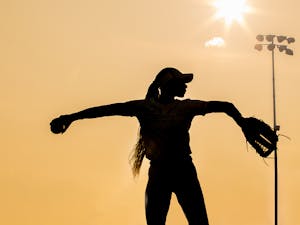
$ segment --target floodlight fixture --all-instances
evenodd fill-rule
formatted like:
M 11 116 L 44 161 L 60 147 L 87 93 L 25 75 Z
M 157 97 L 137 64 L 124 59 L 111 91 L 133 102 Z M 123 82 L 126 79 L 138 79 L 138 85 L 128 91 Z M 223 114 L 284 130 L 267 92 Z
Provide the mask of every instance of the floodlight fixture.
M 293 50 L 287 48 L 285 51 L 286 54 L 289 55 L 293 55 Z
M 275 44 L 270 44 L 267 46 L 268 50 L 273 51 L 275 48 Z
M 285 45 L 279 45 L 277 46 L 280 52 L 282 52 L 286 50 L 287 48 L 287 46 Z
M 256 38 L 258 41 L 264 41 L 264 35 L 257 35 Z
M 264 41 L 265 40 L 271 43 L 266 43 L 256 44 L 254 48 L 259 51 L 262 51 L 264 45 L 266 46 L 268 50 L 273 52 L 276 47 L 278 48 L 279 52 L 284 52 L 288 55 L 293 55 L 293 51 L 292 50 L 287 48 L 287 45 L 284 45 L 278 44 L 286 40 L 289 43 L 287 44 L 293 43 L 295 42 L 295 38 L 281 35 L 275 35 L 271 34 L 267 35 L 262 35 L 260 34 L 256 36 L 256 39 L 260 42 Z M 276 42 L 277 39 L 277 44 Z
M 263 45 L 261 44 L 256 44 L 255 47 L 256 50 L 261 51 L 263 49 Z
M 277 41 L 280 43 L 287 39 L 287 37 L 285 36 L 279 35 L 281 36 L 277 36 Z
M 266 35 L 266 40 L 270 42 L 273 42 L 275 35 Z
M 291 37 L 287 38 L 287 40 L 288 44 L 293 43 L 295 42 L 295 38 Z

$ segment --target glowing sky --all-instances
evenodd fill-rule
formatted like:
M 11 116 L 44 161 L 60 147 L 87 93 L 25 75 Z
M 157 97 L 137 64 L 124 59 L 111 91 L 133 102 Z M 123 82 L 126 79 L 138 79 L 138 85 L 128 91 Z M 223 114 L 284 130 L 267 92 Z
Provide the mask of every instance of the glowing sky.
M 246 0 L 216 0 L 213 4 L 213 5 L 217 10 L 214 16 L 215 16 L 216 19 L 224 19 L 225 23 L 227 26 L 231 26 L 233 22 L 238 22 L 236 23 L 242 24 L 244 21 L 244 14 L 246 14 L 252 11 L 250 7 L 247 3 Z
M 43 0 L 13 0 L 0 2 L 0 72 L 1 76 L 0 91 L 1 106 L 0 209 L 0 225 L 106 225 L 146 225 L 144 213 L 144 191 L 147 179 L 148 161 L 144 164 L 139 179 L 133 180 L 128 162 L 129 155 L 136 141 L 138 122 L 132 118 L 113 117 L 75 122 L 65 135 L 52 135 L 49 130 L 49 123 L 52 118 L 64 113 L 69 113 L 93 106 L 143 98 L 149 85 L 158 71 L 164 66 L 173 66 L 185 72 L 195 73 L 195 79 L 189 85 L 186 97 L 194 99 L 231 101 L 246 116 L 257 116 L 272 125 L 271 56 L 267 50 L 260 52 L 254 50 L 257 34 L 273 34 L 293 36 L 297 41 L 290 46 L 296 53 L 291 57 L 275 51 L 277 93 L 277 120 L 281 128 L 280 133 L 291 138 L 280 137 L 279 148 L 279 224 L 300 224 L 298 202 L 300 202 L 299 129 L 300 120 L 299 93 L 300 76 L 299 61 L 299 1 L 274 1 L 247 0 L 248 5 L 256 12 L 243 14 L 243 25 L 233 21 L 229 28 L 222 19 L 215 20 L 216 8 L 212 7 L 214 1 L 190 0 L 182 1 L 106 0 L 102 1 L 88 0 Z M 221 114 L 195 118 L 191 130 L 191 148 L 206 201 L 210 223 L 214 225 L 273 225 L 273 160 L 268 158 L 265 162 L 247 146 L 240 130 L 231 119 Z M 187 224 L 174 196 L 167 220 L 167 225 Z M 226 43 L 221 48 L 204 46 L 206 42 L 217 36 Z

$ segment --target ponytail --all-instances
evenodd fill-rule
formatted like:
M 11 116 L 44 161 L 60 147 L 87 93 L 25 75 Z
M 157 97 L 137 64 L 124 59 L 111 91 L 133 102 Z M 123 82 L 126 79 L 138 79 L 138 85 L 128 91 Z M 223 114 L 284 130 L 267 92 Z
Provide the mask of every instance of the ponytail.
M 133 176 L 136 177 L 139 173 L 144 157 L 146 153 L 146 150 L 143 137 L 143 132 L 141 128 L 139 129 L 138 140 L 133 151 L 133 153 L 130 159 L 130 164 L 131 162 Z M 151 83 L 149 87 L 146 95 L 145 100 L 152 101 L 157 101 L 159 97 L 159 86 L 157 80 L 158 75 L 155 80 Z
M 157 84 L 157 82 L 155 79 L 150 85 L 147 92 L 145 99 L 146 100 L 153 100 L 157 101 L 159 97 L 159 88 Z
M 144 143 L 141 132 L 141 130 L 139 130 L 138 140 L 136 144 L 132 155 L 130 159 L 130 164 L 131 162 L 133 176 L 135 177 L 138 175 L 143 161 L 146 151 Z

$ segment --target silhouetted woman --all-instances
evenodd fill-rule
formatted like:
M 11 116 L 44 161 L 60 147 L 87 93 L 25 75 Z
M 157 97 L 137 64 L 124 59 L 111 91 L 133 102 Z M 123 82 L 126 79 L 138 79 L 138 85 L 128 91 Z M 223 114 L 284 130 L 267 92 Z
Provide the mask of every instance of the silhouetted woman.
M 196 116 L 214 112 L 223 112 L 232 117 L 237 124 L 241 124 L 242 116 L 233 104 L 227 102 L 213 101 L 189 100 L 191 99 L 179 100 L 175 97 L 184 97 L 187 87 L 186 83 L 190 82 L 193 78 L 193 74 L 184 74 L 174 68 L 163 68 L 158 74 L 149 87 L 147 94 L 145 99 L 100 106 L 86 109 L 77 113 L 61 116 L 51 122 L 52 131 L 56 133 L 63 133 L 73 121 L 81 119 L 93 118 L 116 115 L 136 117 L 140 124 L 140 134 L 135 151 L 132 157 L 132 166 L 134 175 L 138 175 L 144 156 L 150 160 L 149 177 L 145 198 L 147 225 L 164 225 L 169 207 L 172 193 L 175 193 L 179 202 L 190 225 L 208 225 L 208 220 L 202 191 L 198 180 L 196 171 L 190 155 L 191 151 L 189 144 L 189 130 L 192 120 Z

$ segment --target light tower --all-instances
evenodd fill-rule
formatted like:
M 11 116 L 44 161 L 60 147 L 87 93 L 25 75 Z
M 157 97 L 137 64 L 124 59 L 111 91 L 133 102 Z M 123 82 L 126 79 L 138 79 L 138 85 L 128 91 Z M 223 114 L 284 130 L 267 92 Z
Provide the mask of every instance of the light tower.
M 280 127 L 277 123 L 276 120 L 276 104 L 275 81 L 275 77 L 274 52 L 276 48 L 280 51 L 278 52 L 283 52 L 287 54 L 292 56 L 293 54 L 293 50 L 289 49 L 287 45 L 295 42 L 295 38 L 281 35 L 276 35 L 270 34 L 272 35 L 257 35 L 256 38 L 260 43 L 255 45 L 255 49 L 259 51 L 263 50 L 263 46 L 266 46 L 268 50 L 272 52 L 272 84 L 273 100 L 272 98 L 273 104 L 273 128 L 275 132 L 279 131 Z M 275 198 L 274 203 L 275 201 L 275 225 L 278 225 L 278 168 L 277 147 L 274 152 L 274 180 L 275 186 L 274 190 Z M 286 42 L 286 44 L 283 43 Z

